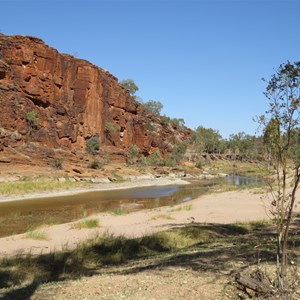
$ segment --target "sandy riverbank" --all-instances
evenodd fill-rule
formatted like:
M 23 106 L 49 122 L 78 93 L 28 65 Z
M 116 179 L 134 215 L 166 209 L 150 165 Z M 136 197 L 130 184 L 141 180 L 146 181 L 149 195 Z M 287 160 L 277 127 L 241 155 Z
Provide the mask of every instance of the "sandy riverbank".
M 34 240 L 26 238 L 25 234 L 6 237 L 0 239 L 1 248 L 0 253 L 0 257 L 11 256 L 19 254 L 26 254 L 30 253 L 34 254 L 47 253 L 64 249 L 72 249 L 82 242 L 97 235 L 107 234 L 122 235 L 129 237 L 136 237 L 192 223 L 228 223 L 254 221 L 268 219 L 267 212 L 267 205 L 268 199 L 262 200 L 262 195 L 255 190 L 245 190 L 211 194 L 201 196 L 189 202 L 173 207 L 165 207 L 134 212 L 127 215 L 116 216 L 108 213 L 101 213 L 91 217 L 98 220 L 100 225 L 98 228 L 90 229 L 75 229 L 71 226 L 76 222 L 45 227 L 40 229 L 48 239 L 46 240 Z

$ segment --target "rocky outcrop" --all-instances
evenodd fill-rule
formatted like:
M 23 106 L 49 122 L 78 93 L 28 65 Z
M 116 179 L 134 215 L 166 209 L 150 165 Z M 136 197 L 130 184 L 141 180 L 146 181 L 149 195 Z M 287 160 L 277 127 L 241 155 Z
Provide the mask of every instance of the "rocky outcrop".
M 97 135 L 101 142 L 101 150 L 109 153 L 117 159 L 124 158 L 130 146 L 136 144 L 145 156 L 158 150 L 165 154 L 171 151 L 173 145 L 190 137 L 191 131 L 187 129 L 179 131 L 176 127 L 169 125 L 163 125 L 158 118 L 148 113 L 143 107 L 130 96 L 129 92 L 120 86 L 117 79 L 107 71 L 96 66 L 87 61 L 63 54 L 48 46 L 40 39 L 33 37 L 0 35 L 0 105 L 1 109 L 0 130 L 0 151 L 9 146 L 14 148 L 23 147 L 29 141 L 47 149 L 60 149 L 69 150 L 73 153 L 86 151 L 86 140 Z M 151 130 L 148 129 L 151 121 Z

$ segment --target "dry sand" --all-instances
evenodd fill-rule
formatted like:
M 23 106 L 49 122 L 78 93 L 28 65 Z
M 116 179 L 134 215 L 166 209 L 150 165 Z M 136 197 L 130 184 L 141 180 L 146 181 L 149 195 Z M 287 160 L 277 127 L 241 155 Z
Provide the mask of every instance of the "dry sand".
M 191 223 L 228 223 L 252 221 L 268 219 L 266 206 L 269 199 L 262 199 L 262 195 L 255 190 L 242 190 L 204 195 L 186 203 L 171 207 L 163 207 L 155 209 L 144 210 L 124 215 L 118 216 L 107 213 L 101 213 L 88 218 L 98 219 L 100 226 L 92 229 L 74 229 L 72 225 L 80 221 L 63 224 L 50 226 L 38 229 L 45 234 L 48 240 L 36 240 L 26 238 L 26 234 L 21 234 L 8 237 L 0 238 L 1 249 L 0 250 L 0 257 L 6 257 L 22 254 L 37 254 L 74 248 L 80 243 L 99 234 L 104 234 L 123 235 L 127 237 L 136 237 L 180 226 Z

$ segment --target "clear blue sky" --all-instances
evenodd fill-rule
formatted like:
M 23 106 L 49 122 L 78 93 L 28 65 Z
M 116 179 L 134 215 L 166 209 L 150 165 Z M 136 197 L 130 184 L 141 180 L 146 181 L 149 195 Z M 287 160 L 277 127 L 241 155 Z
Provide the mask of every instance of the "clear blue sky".
M 251 120 L 254 116 L 264 113 L 268 104 L 263 94 L 265 84 L 261 81 L 262 77 L 268 78 L 281 63 L 300 60 L 300 27 L 299 23 L 300 1 L 243 0 L 237 1 L 144 0 L 136 1 L 119 0 L 103 1 L 80 0 L 74 1 L 53 1 L 0 0 L 1 15 L 0 24 L 0 31 L 5 34 L 20 34 L 40 37 L 49 45 L 64 53 L 68 53 L 87 60 L 107 70 L 121 80 L 132 78 L 140 88 L 138 94 L 145 101 L 152 99 L 163 103 L 164 107 L 162 112 L 171 117 L 184 118 L 186 125 L 193 129 L 200 125 L 216 129 L 226 138 L 229 134 L 243 131 L 254 135 L 257 125 Z

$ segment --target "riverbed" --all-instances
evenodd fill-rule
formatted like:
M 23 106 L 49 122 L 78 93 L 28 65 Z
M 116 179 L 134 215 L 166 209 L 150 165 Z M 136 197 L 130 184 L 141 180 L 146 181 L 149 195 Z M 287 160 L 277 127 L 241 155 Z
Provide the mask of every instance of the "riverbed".
M 48 225 L 59 224 L 69 222 L 101 212 L 110 212 L 116 214 L 122 214 L 143 209 L 156 208 L 164 206 L 171 206 L 192 200 L 208 192 L 212 186 L 219 184 L 239 185 L 251 185 L 259 182 L 258 178 L 250 178 L 238 176 L 229 176 L 224 178 L 196 181 L 192 181 L 187 185 L 175 185 L 142 187 L 126 189 L 120 189 L 101 191 L 94 191 L 70 195 L 66 195 L 51 197 L 36 198 L 19 201 L 4 202 L 0 203 L 0 237 L 21 233 L 37 227 L 41 225 Z

